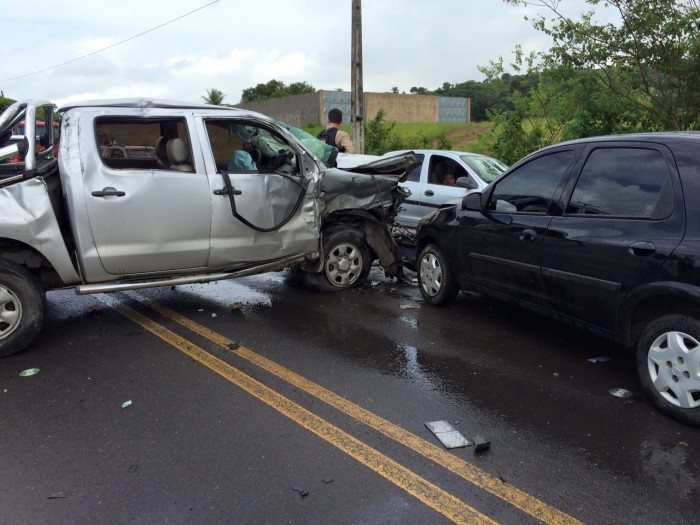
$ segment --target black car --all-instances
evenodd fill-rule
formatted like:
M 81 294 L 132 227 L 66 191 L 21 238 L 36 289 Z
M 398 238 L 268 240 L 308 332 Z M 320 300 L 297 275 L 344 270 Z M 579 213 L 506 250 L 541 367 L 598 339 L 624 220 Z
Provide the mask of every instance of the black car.
M 449 303 L 463 289 L 507 300 L 590 330 L 636 350 L 638 374 L 645 392 L 661 411 L 688 424 L 700 427 L 700 133 L 675 132 L 597 137 L 572 141 L 544 148 L 522 159 L 482 192 L 467 195 L 459 205 L 441 209 L 423 219 L 418 226 L 416 250 L 420 291 L 426 302 L 438 305 Z

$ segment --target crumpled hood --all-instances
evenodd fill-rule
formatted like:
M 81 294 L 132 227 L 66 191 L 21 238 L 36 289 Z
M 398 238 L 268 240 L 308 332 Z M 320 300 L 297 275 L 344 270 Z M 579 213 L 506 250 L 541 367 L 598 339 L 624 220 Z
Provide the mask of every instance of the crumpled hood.
M 341 169 L 337 168 L 332 168 L 325 171 L 320 180 L 320 197 L 325 204 L 324 215 L 338 210 L 353 209 L 360 209 L 369 210 L 382 208 L 386 210 L 396 210 L 401 202 L 407 198 L 410 192 L 399 187 L 398 183 L 404 180 L 407 174 L 421 162 L 414 153 L 410 152 L 393 157 L 387 158 L 352 168 Z

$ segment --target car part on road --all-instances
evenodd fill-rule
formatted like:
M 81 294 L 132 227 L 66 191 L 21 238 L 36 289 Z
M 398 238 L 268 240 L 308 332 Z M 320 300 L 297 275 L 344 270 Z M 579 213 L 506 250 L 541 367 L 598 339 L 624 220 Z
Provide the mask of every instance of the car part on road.
M 700 321 L 688 315 L 674 314 L 661 317 L 649 324 L 642 334 L 637 347 L 637 363 L 639 376 L 644 390 L 655 405 L 663 412 L 679 420 L 695 426 L 700 426 Z
M 459 285 L 453 271 L 449 266 L 440 248 L 436 245 L 430 244 L 423 249 L 418 259 L 418 277 L 420 292 L 426 302 L 436 305 L 443 305 L 448 303 L 454 299 L 459 291 Z
M 23 348 L 31 342 L 39 332 L 43 322 L 45 307 L 45 299 L 43 291 L 34 275 L 22 266 L 6 261 L 0 260 L 0 357 L 9 356 Z

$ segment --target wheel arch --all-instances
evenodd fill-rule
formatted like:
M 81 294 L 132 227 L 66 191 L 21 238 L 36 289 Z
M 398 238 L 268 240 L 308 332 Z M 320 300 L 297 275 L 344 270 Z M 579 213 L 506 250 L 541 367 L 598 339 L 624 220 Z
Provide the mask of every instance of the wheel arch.
M 4 238 L 0 240 L 0 259 L 9 262 L 22 266 L 35 275 L 35 276 L 44 288 L 60 286 L 62 282 L 51 262 L 40 252 L 34 247 L 20 241 L 13 239 Z
M 655 282 L 635 289 L 625 301 L 622 306 L 617 326 L 617 339 L 626 346 L 635 347 L 644 328 L 655 319 L 665 315 L 676 314 L 683 314 L 690 315 L 700 318 L 700 287 L 678 282 Z

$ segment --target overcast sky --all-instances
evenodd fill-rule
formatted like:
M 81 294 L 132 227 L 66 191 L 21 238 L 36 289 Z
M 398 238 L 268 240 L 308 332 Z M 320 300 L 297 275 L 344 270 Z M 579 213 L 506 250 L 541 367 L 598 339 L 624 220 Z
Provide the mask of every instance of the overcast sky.
M 145 96 L 199 102 L 208 89 L 217 88 L 226 94 L 225 103 L 239 103 L 242 90 L 276 78 L 286 84 L 305 81 L 320 90 L 350 89 L 351 0 L 121 0 L 106 2 L 91 0 L 26 0 L 3 3 L 0 32 L 4 36 L 0 88 L 6 97 L 15 99 L 46 98 L 58 104 L 81 99 L 136 97 Z M 517 43 L 527 51 L 544 51 L 549 41 L 523 17 L 536 11 L 510 6 L 499 0 L 365 0 L 362 4 L 364 89 L 370 92 L 388 92 L 393 86 L 408 93 L 413 86 L 436 89 L 446 82 L 455 83 L 485 79 L 477 69 L 502 56 L 507 64 Z M 575 16 L 591 8 L 582 0 L 561 0 L 568 15 Z

